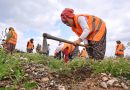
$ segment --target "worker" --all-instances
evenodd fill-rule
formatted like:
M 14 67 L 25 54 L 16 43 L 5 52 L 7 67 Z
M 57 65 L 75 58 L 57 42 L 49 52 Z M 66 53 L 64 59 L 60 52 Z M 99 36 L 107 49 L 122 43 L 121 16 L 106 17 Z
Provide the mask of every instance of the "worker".
M 116 48 L 115 54 L 117 58 L 120 57 L 124 57 L 124 53 L 125 47 L 123 43 L 120 43 L 122 42 L 118 40 L 117 42 L 116 40 L 116 45 L 117 43 Z
M 38 43 L 36 47 L 36 52 L 39 53 L 41 52 L 41 45 Z
M 6 41 L 5 39 L 6 45 L 6 52 L 12 54 L 13 54 L 13 52 L 15 49 L 15 47 L 17 43 L 17 34 L 13 27 L 9 27 L 9 30 L 7 34 Z
M 1 43 L 0 47 L 1 46 L 0 48 L 4 48 L 5 50 L 6 46 L 6 42 L 5 39 L 2 39 Z
M 68 55 L 67 56 L 68 56 L 68 59 L 70 60 L 74 58 L 77 57 L 78 54 L 78 47 L 75 47 L 74 45 L 68 43 L 64 43 L 64 46 L 62 47 L 62 52 L 64 57 L 64 49 L 66 49 L 67 48 L 68 51 L 67 53 Z M 68 48 L 67 47 L 68 47 Z
M 71 27 L 72 31 L 77 34 L 79 38 L 75 41 L 74 40 L 75 45 L 77 45 L 81 43 L 83 40 L 85 45 L 86 45 L 86 49 L 88 53 L 89 57 L 93 58 L 95 60 L 100 60 L 104 59 L 106 48 L 106 27 L 105 22 L 101 19 L 95 16 L 86 14 L 82 14 L 76 15 L 74 14 L 74 10 L 69 8 L 65 8 L 62 12 L 61 15 L 61 19 L 63 23 L 70 27 Z
M 59 42 L 58 46 L 57 46 L 55 51 L 54 54 L 54 58 L 61 59 L 61 54 L 63 53 L 61 53 L 63 45 L 65 45 L 61 42 Z
M 34 39 L 32 37 L 27 43 L 27 51 L 28 53 L 32 53 L 34 48 Z
M 45 55 L 49 56 L 50 46 L 50 44 L 47 44 L 47 49 L 48 47 L 47 52 L 47 54 Z
M 68 46 L 64 48 L 62 52 L 63 52 L 63 58 L 65 63 L 69 62 L 68 61 L 69 55 L 69 47 Z
M 80 58 L 81 57 L 85 59 L 88 58 L 88 55 L 86 51 L 86 48 L 83 48 L 80 54 Z

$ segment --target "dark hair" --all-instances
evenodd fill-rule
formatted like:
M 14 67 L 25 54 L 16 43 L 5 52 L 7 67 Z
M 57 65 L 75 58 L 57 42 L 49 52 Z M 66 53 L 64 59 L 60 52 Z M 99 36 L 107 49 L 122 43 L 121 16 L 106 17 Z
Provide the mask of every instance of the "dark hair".
M 32 38 L 30 40 L 33 44 L 34 39 Z
M 119 44 L 122 42 L 119 40 L 115 41 Z
M 31 38 L 30 41 L 33 41 L 35 39 Z
M 5 39 L 2 39 L 2 41 L 5 41 Z

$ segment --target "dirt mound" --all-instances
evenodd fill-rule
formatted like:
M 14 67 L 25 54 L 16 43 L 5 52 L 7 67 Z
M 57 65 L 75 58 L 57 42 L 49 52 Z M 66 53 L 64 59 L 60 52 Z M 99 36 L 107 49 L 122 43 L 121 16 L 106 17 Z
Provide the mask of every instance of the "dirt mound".
M 129 83 L 130 81 L 129 81 L 122 77 L 123 78 L 116 78 L 108 74 L 103 73 L 98 75 L 92 76 L 92 71 L 89 66 L 85 66 L 85 67 L 74 70 L 70 73 L 66 74 L 64 74 L 52 72 L 46 67 L 42 64 L 28 63 L 24 63 L 20 66 L 25 70 L 25 74 L 24 76 L 28 82 L 32 83 L 34 82 L 38 85 L 32 89 L 30 90 L 105 90 L 103 89 L 112 90 L 129 90 L 130 83 Z M 0 87 L 9 87 L 14 84 L 11 82 L 12 78 L 13 77 L 7 77 L 2 80 L 0 80 Z M 24 81 L 21 81 L 18 85 L 16 89 L 19 90 L 25 90 L 24 83 Z
M 102 73 L 98 75 L 92 77 L 91 75 L 91 77 L 86 79 L 86 81 L 81 84 L 79 88 L 79 90 L 105 90 L 103 89 L 112 90 L 130 90 L 130 87 L 129 89 L 130 85 L 129 80 L 126 80 L 126 78 L 120 77 L 121 78 L 117 77 L 119 78 L 111 76 L 111 74 L 108 74 L 108 75 L 104 73 Z

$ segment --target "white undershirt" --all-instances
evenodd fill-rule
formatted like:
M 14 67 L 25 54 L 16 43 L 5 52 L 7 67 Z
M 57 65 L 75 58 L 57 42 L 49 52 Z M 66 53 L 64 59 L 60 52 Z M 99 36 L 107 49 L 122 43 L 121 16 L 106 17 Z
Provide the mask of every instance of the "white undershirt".
M 65 45 L 63 43 L 61 44 L 60 45 L 56 47 L 56 52 L 58 53 L 63 49 L 61 48 Z
M 89 34 L 90 31 L 88 26 L 86 17 L 84 16 L 79 16 L 78 19 L 78 24 L 79 24 L 83 31 L 80 37 L 78 37 L 82 39 L 82 42 L 83 40 L 85 44 L 88 44 L 88 40 L 86 38 Z

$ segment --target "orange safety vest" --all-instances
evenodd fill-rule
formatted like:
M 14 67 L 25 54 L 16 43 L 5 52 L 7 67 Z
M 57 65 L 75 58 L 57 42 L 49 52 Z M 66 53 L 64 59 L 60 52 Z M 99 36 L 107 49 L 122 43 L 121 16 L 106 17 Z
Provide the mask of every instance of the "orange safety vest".
M 125 48 L 123 44 L 117 44 L 116 49 L 116 54 L 119 55 L 119 54 L 122 55 L 124 54 L 124 50 Z
M 28 40 L 28 44 L 27 48 L 29 49 L 33 49 L 34 47 L 33 48 L 33 43 L 29 41 Z
M 16 45 L 17 41 L 17 33 L 13 30 L 8 33 L 12 35 L 10 39 L 9 38 L 8 43 L 10 43 Z
M 74 18 L 75 26 L 77 27 L 72 27 L 72 31 L 75 32 L 79 37 L 81 35 L 83 31 L 78 22 L 78 17 L 81 16 L 85 16 L 87 20 L 87 23 L 89 27 L 90 32 L 88 36 L 86 38 L 87 40 L 96 41 L 100 41 L 104 34 L 106 30 L 106 26 L 104 21 L 95 16 L 90 15 L 86 15 L 82 14 L 80 15 L 75 15 Z
M 75 47 L 74 45 L 66 43 L 65 42 L 63 48 L 62 46 L 62 50 L 63 52 L 65 48 L 68 47 L 68 54 L 70 54 L 74 51 Z
M 82 50 L 80 56 L 81 57 L 85 57 L 86 59 L 87 55 L 87 54 L 86 50 Z

